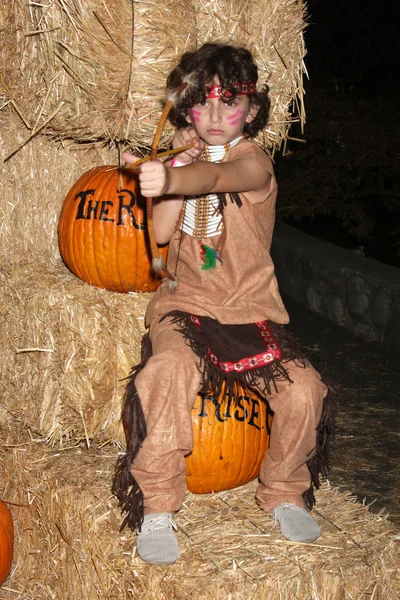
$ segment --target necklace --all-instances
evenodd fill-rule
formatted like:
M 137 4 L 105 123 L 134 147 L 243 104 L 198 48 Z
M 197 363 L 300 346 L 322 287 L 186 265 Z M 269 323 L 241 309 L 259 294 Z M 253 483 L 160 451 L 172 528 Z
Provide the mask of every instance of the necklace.
M 216 236 L 221 235 L 223 228 L 223 218 L 219 206 L 219 200 L 216 194 L 207 194 L 209 195 L 185 198 L 184 206 L 178 228 L 184 233 L 199 240 Z M 200 161 L 214 162 L 216 163 L 221 161 L 228 150 L 236 145 L 243 138 L 241 136 L 224 145 L 210 146 L 206 146 L 199 158 Z

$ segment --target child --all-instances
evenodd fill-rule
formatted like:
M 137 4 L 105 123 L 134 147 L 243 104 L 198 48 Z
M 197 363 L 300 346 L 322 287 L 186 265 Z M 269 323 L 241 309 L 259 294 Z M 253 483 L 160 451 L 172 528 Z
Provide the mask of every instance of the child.
M 320 536 L 320 529 L 308 511 L 314 503 L 312 483 L 318 488 L 318 473 L 325 468 L 320 457 L 326 453 L 326 438 L 333 427 L 326 415 L 335 411 L 327 400 L 327 388 L 316 371 L 303 357 L 284 327 L 289 319 L 279 294 L 270 253 L 277 187 L 270 159 L 252 139 L 266 125 L 269 109 L 267 89 L 257 90 L 257 68 L 250 53 L 246 49 L 208 43 L 196 51 L 186 53 L 167 79 L 167 88 L 177 89 L 185 80 L 188 86 L 177 98 L 169 118 L 179 131 L 173 140 L 176 147 L 187 141 L 197 142 L 194 148 L 179 155 L 168 166 L 159 161 L 143 162 L 139 176 L 142 195 L 158 199 L 152 212 L 157 243 L 169 243 L 168 268 L 177 278 L 177 287 L 172 291 L 167 280 L 163 282 L 149 304 L 146 317 L 151 345 L 134 371 L 126 391 L 124 415 L 131 436 L 126 455 L 120 460 L 113 488 L 127 514 L 123 524 L 138 527 L 137 550 L 143 560 L 156 564 L 172 564 L 180 554 L 173 530 L 172 514 L 180 509 L 186 492 L 185 457 L 193 448 L 191 410 L 199 390 L 220 389 L 225 381 L 229 394 L 236 379 L 266 397 L 274 414 L 269 448 L 262 464 L 256 496 L 259 506 L 280 524 L 281 533 L 291 541 L 312 542 Z M 228 365 L 247 364 L 244 369 L 228 369 L 211 363 L 207 358 L 209 348 Z M 125 153 L 125 160 L 135 163 L 136 157 Z

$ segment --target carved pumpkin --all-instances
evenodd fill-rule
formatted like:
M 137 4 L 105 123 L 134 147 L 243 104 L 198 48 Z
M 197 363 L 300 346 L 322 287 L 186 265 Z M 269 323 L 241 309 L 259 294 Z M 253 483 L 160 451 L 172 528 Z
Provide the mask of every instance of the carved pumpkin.
M 231 489 L 245 484 L 257 477 L 269 442 L 269 428 L 272 418 L 269 412 L 267 403 L 248 389 L 238 386 L 235 393 L 236 399 L 229 407 L 228 400 L 223 398 L 218 401 L 211 395 L 203 398 L 199 395 L 192 411 L 192 417 L 194 440 L 194 448 L 192 453 L 186 457 L 186 467 L 187 487 L 191 492 L 199 494 Z
M 64 201 L 60 217 L 58 230 L 60 253 L 67 266 L 79 278 L 95 286 L 117 292 L 147 292 L 156 290 L 160 282 L 151 271 L 151 261 L 145 215 L 145 200 L 140 194 L 137 177 L 132 170 L 110 166 L 100 166 L 85 172 L 69 191 Z M 166 261 L 167 247 L 160 248 L 162 256 Z
M 0 500 L 0 586 L 5 581 L 10 571 L 13 557 L 14 533 L 13 523 L 11 514 L 5 503 Z

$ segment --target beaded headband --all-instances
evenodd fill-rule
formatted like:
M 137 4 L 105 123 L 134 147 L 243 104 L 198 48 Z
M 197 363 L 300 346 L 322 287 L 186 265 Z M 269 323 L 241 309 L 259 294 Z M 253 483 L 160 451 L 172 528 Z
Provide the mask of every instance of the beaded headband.
M 257 91 L 257 82 L 246 81 L 244 82 L 235 82 L 234 87 L 237 91 L 237 95 L 249 95 Z M 214 85 L 210 87 L 207 87 L 207 91 L 206 98 L 211 98 L 230 97 L 232 94 L 228 91 L 224 89 L 221 85 Z

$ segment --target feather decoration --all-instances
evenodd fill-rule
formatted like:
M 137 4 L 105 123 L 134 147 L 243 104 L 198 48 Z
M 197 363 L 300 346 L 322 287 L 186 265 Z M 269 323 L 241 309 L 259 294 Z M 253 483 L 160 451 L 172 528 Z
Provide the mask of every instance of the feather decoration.
M 201 268 L 202 270 L 215 269 L 217 260 L 222 264 L 222 260 L 219 255 L 219 253 L 215 249 L 200 242 L 200 252 L 201 258 L 204 263 Z
M 181 97 L 185 96 L 189 90 L 193 87 L 198 85 L 198 77 L 197 73 L 189 73 L 182 78 L 182 82 L 180 86 L 174 89 L 168 88 L 166 90 L 166 101 L 173 104 Z

